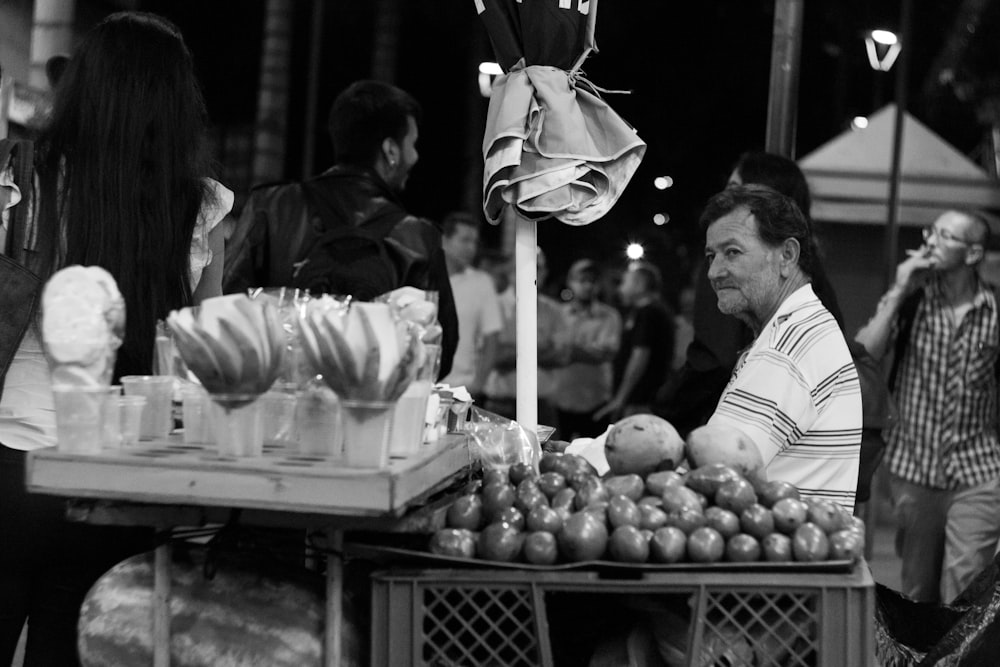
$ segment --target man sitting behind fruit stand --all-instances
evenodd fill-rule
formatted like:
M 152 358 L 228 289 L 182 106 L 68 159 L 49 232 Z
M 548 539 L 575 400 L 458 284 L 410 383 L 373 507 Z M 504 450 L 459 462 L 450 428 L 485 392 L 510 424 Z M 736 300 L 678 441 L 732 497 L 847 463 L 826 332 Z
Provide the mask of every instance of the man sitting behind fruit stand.
M 752 440 L 761 454 L 768 479 L 786 481 L 798 487 L 803 498 L 827 498 L 852 511 L 857 485 L 862 427 L 862 408 L 859 380 L 849 349 L 836 320 L 815 296 L 810 282 L 816 247 L 808 222 L 792 200 L 765 186 L 749 185 L 728 189 L 710 199 L 700 221 L 706 232 L 706 257 L 710 283 L 717 296 L 719 311 L 739 318 L 753 330 L 755 339 L 743 353 L 708 425 L 734 427 Z

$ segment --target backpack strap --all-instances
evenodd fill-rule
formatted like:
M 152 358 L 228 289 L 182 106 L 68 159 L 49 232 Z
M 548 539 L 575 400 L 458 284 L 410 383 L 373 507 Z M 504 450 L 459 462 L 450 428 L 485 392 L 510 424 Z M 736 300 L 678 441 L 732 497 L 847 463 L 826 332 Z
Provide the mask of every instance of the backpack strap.
M 9 211 L 8 229 L 3 253 L 19 261 L 23 261 L 25 235 L 27 230 L 29 209 L 33 194 L 33 143 L 28 140 L 17 140 L 6 138 L 0 140 L 0 170 L 6 169 L 8 165 L 12 167 L 14 182 L 20 190 L 22 203 Z
M 27 225 L 33 185 L 33 154 L 31 141 L 0 139 L 0 171 L 12 166 L 14 182 L 22 192 L 21 203 L 9 210 L 8 227 L 4 252 L 0 254 L 0 310 L 3 315 L 0 319 L 0 394 L 2 392 L 5 375 L 28 328 L 36 315 L 41 289 L 41 282 L 38 277 L 22 265 L 24 254 L 24 236 Z
M 888 387 L 895 392 L 898 373 L 902 358 L 907 348 L 918 307 L 923 298 L 923 289 L 919 289 L 904 300 L 897 315 L 897 323 L 898 331 L 895 343 L 892 364 L 888 376 Z

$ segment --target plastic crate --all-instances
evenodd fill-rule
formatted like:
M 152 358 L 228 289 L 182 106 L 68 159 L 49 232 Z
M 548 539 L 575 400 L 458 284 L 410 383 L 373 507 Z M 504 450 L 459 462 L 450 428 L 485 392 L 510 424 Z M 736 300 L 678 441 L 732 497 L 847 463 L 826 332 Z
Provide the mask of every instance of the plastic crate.
M 665 571 L 628 579 L 608 578 L 605 573 L 584 571 L 550 572 L 474 569 L 462 570 L 386 570 L 372 577 L 372 664 L 381 666 L 480 667 L 499 665 L 514 667 L 551 667 L 555 664 L 549 636 L 547 597 L 566 594 L 651 596 L 680 595 L 687 599 L 690 611 L 686 658 L 688 666 L 713 664 L 706 656 L 706 646 L 732 643 L 734 630 L 747 641 L 754 656 L 741 659 L 732 655 L 716 664 L 766 666 L 867 667 L 874 665 L 874 585 L 866 563 L 860 562 L 848 573 L 721 571 Z

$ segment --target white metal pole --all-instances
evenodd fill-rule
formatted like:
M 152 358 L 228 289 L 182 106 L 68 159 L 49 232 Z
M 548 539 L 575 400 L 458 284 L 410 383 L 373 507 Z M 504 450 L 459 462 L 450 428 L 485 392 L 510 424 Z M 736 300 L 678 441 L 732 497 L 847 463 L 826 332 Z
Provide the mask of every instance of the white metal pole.
M 537 433 L 537 367 L 537 314 L 536 257 L 537 237 L 536 222 L 514 214 L 515 236 L 516 351 L 516 416 L 520 425 L 533 433 Z

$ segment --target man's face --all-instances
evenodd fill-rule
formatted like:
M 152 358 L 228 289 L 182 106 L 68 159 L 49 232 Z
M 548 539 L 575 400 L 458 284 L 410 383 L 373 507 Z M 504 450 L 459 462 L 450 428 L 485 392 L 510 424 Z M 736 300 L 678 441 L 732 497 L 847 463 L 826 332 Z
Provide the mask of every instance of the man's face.
M 747 210 L 740 208 L 713 222 L 708 228 L 706 236 L 706 259 L 708 263 L 708 277 L 718 299 L 718 307 L 722 313 L 740 317 L 748 316 L 759 321 L 774 310 L 780 297 L 780 271 L 781 249 L 769 247 L 762 242 L 758 234 L 758 223 Z
M 567 280 L 567 284 L 573 294 L 575 299 L 585 302 L 589 302 L 593 299 L 596 288 L 596 283 L 594 275 L 588 272 L 580 272 Z
M 925 241 L 930 258 L 934 261 L 934 269 L 940 271 L 948 271 L 968 265 L 966 261 L 968 252 L 975 244 L 975 224 L 969 218 L 955 212 L 947 212 L 939 217 L 925 233 L 927 237 Z
M 394 165 L 389 184 L 395 192 L 402 192 L 405 188 L 409 173 L 420 158 L 416 146 L 419 137 L 419 133 L 416 121 L 413 117 L 409 115 L 407 132 L 399 146 L 399 155 L 398 162 Z
M 475 227 L 463 224 L 459 224 L 455 226 L 453 234 L 444 238 L 442 244 L 443 250 L 447 258 L 463 269 L 471 265 L 474 260 L 478 248 L 479 232 Z

